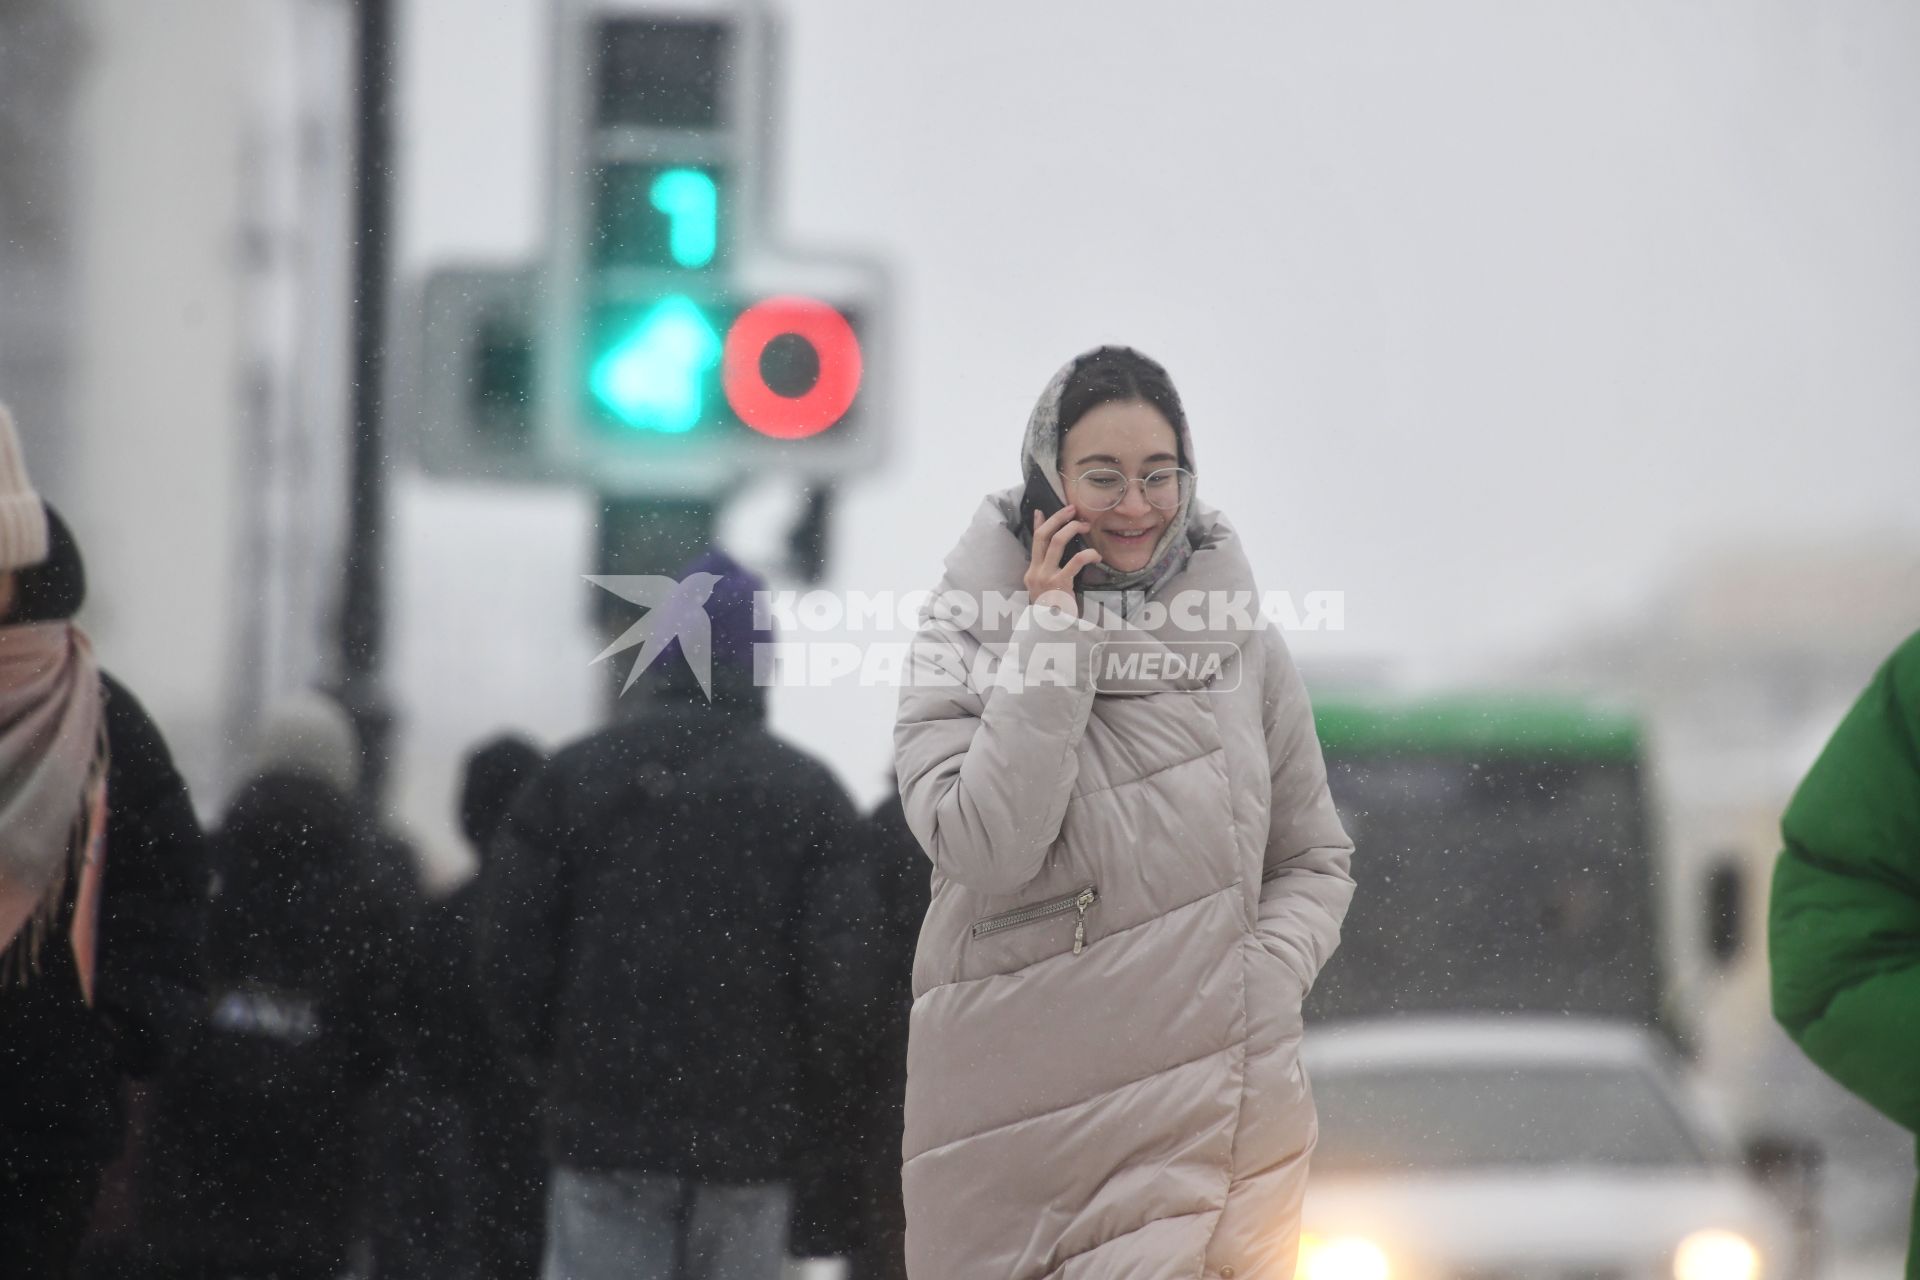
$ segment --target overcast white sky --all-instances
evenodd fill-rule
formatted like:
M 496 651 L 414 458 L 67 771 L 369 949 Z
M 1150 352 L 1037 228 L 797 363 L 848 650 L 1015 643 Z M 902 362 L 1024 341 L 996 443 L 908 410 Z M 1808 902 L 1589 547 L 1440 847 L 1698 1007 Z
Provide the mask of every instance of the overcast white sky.
M 1920 9 L 1894 0 L 1503 3 L 1146 3 L 1139 0 L 807 0 L 782 6 L 790 36 L 775 208 L 792 241 L 882 253 L 899 271 L 897 443 L 888 468 L 854 487 L 840 517 L 832 585 L 869 589 L 926 587 L 984 491 L 1015 483 L 1017 440 L 1031 401 L 1055 366 L 1084 346 L 1125 340 L 1166 362 L 1190 407 L 1203 494 L 1235 519 L 1266 587 L 1345 591 L 1347 631 L 1294 638 L 1307 667 L 1377 657 L 1428 680 L 1633 608 L 1703 548 L 1868 533 L 1920 541 Z M 407 268 L 533 252 L 545 210 L 544 37 L 537 0 L 414 0 L 404 30 L 401 260 Z M 565 615 L 586 539 L 582 507 L 551 499 L 524 504 L 511 522 L 456 489 L 408 488 L 404 577 L 450 614 L 517 581 Z M 448 699 L 485 660 L 550 666 L 508 714 L 557 732 L 587 707 L 575 655 L 549 636 L 447 653 L 448 628 L 424 618 L 403 626 L 395 685 Z M 780 723 L 824 752 L 867 796 L 886 759 L 891 695 L 780 706 Z M 455 704 L 430 738 L 489 728 Z M 442 559 L 449 528 L 470 531 L 461 563 Z M 505 575 L 477 587 L 462 575 L 478 558 Z

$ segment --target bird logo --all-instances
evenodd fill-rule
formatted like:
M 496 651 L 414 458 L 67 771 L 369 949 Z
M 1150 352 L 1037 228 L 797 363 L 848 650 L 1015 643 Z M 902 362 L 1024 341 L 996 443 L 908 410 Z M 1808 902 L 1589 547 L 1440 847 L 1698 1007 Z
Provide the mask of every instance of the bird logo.
M 683 580 L 657 575 L 587 575 L 588 581 L 622 599 L 645 608 L 648 612 L 592 660 L 596 664 L 640 644 L 641 648 L 620 693 L 625 694 L 643 673 L 675 639 L 707 698 L 711 701 L 712 630 L 705 605 L 721 577 L 705 571 L 690 574 Z

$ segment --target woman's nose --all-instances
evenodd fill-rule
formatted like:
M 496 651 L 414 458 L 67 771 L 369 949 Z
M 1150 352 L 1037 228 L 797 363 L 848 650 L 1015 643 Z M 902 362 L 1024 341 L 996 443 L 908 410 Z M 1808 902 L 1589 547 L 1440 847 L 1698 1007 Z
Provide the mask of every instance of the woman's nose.
M 1125 493 L 1116 510 L 1123 514 L 1131 516 L 1143 515 L 1151 511 L 1151 504 L 1147 501 L 1144 491 L 1144 485 L 1137 481 L 1128 483 Z

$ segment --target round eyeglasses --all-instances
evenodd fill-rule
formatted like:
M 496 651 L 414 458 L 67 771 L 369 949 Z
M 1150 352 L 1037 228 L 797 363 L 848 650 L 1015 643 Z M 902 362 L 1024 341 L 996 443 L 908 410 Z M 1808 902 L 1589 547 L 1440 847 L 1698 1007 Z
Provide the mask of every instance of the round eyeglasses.
M 1124 501 L 1131 484 L 1138 483 L 1148 502 L 1157 509 L 1166 510 L 1177 508 L 1192 488 L 1194 473 L 1179 467 L 1157 469 L 1136 481 L 1117 469 L 1100 468 L 1087 471 L 1074 478 L 1070 486 L 1076 491 L 1075 502 L 1082 508 L 1094 511 L 1112 510 Z

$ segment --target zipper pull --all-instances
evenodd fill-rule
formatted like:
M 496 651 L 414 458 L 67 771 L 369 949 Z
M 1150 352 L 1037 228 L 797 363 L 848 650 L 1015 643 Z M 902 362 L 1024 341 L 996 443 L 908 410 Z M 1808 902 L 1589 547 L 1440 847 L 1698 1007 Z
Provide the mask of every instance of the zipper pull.
M 1084 951 L 1086 937 L 1086 913 L 1096 900 L 1096 895 L 1092 889 L 1082 891 L 1075 901 L 1077 916 L 1072 954 L 1078 956 Z

